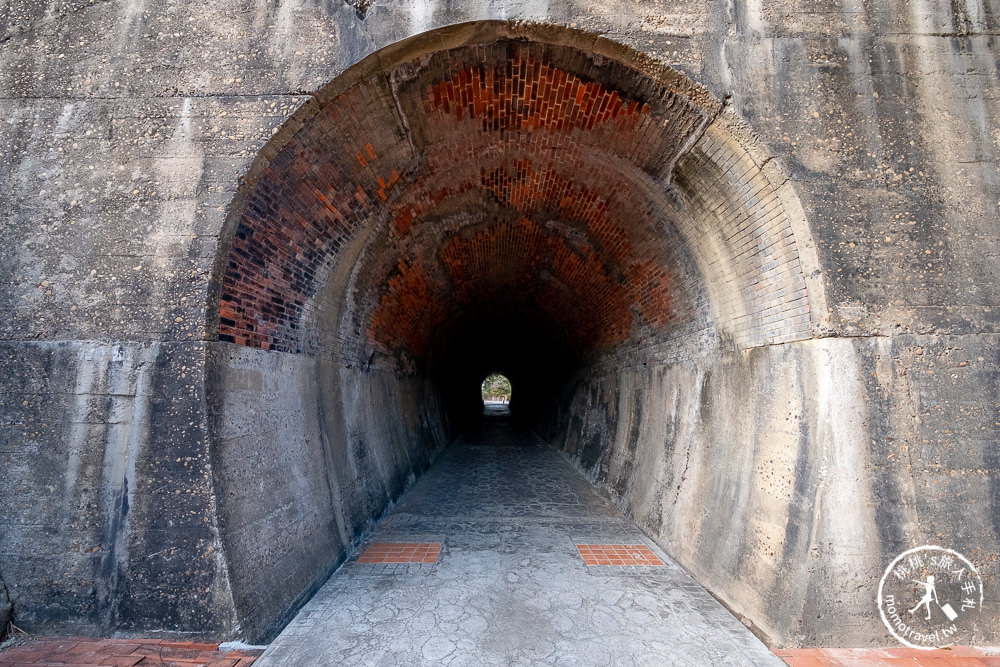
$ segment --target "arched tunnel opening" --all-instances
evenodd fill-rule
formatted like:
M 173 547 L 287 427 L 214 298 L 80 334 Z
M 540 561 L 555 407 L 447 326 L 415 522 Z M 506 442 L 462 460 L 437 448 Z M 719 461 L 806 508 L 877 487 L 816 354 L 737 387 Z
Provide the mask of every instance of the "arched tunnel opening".
M 220 527 L 240 628 L 253 640 L 272 636 L 444 447 L 483 415 L 480 385 L 488 372 L 502 372 L 518 390 L 511 400 L 512 419 L 560 449 L 634 520 L 716 592 L 776 636 L 785 632 L 774 583 L 789 574 L 790 553 L 805 543 L 769 544 L 769 525 L 787 523 L 798 493 L 777 477 L 795 454 L 772 455 L 770 472 L 735 462 L 767 432 L 764 386 L 808 382 L 810 361 L 780 347 L 818 335 L 824 315 L 822 286 L 805 219 L 786 178 L 750 133 L 717 98 L 679 72 L 605 39 L 570 30 L 496 22 L 452 27 L 389 46 L 347 71 L 305 104 L 262 151 L 234 203 L 215 281 L 219 341 L 210 345 L 208 390 Z M 749 473 L 764 475 L 776 490 L 762 528 L 747 519 Z M 767 559 L 748 565 L 740 539 L 754 542 Z
M 507 407 L 499 411 L 504 414 L 509 414 L 509 404 L 512 394 L 512 386 L 510 380 L 503 373 L 491 372 L 482 381 L 480 388 L 480 392 L 484 407 L 490 404 L 500 404 Z

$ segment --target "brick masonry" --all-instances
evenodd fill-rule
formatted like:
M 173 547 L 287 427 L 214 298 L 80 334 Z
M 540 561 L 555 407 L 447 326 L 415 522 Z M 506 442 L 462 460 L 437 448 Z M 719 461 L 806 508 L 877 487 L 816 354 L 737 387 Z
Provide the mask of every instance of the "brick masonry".
M 705 345 L 689 333 L 722 327 L 741 346 L 796 340 L 811 336 L 810 307 L 794 236 L 774 187 L 742 145 L 717 124 L 703 134 L 718 112 L 678 93 L 679 79 L 659 81 L 623 64 L 564 47 L 510 39 L 439 52 L 403 62 L 363 79 L 314 110 L 261 174 L 240 220 L 222 281 L 218 340 L 259 348 L 314 354 L 327 347 L 318 331 L 340 282 L 326 283 L 341 254 L 364 232 L 369 235 L 350 312 L 351 330 L 340 329 L 340 357 L 357 364 L 375 353 L 421 360 L 436 340 L 445 340 L 484 304 L 511 320 L 539 312 L 566 349 L 592 358 L 631 341 L 665 340 L 675 359 L 696 355 Z M 649 184 L 672 179 L 671 166 L 697 141 L 697 149 L 681 162 L 674 197 L 667 206 Z M 721 261 L 727 269 L 705 277 L 704 268 Z M 715 281 L 719 295 L 706 290 L 705 280 Z
M 410 563 L 431 564 L 435 563 L 440 555 L 441 543 L 396 543 L 376 542 L 366 547 L 355 562 L 359 564 L 406 564 Z
M 638 544 L 576 544 L 579 553 L 586 566 L 640 566 L 657 567 L 664 566 L 662 562 L 646 545 Z
M 160 640 L 154 639 L 106 639 L 98 640 L 82 637 L 50 638 L 41 636 L 0 651 L 0 667 L 25 667 L 30 664 L 39 667 L 52 667 L 70 665 L 85 667 L 148 667 L 154 665 L 177 667 L 183 666 L 200 667 L 248 667 L 256 661 L 263 650 L 220 650 L 220 645 L 215 643 Z

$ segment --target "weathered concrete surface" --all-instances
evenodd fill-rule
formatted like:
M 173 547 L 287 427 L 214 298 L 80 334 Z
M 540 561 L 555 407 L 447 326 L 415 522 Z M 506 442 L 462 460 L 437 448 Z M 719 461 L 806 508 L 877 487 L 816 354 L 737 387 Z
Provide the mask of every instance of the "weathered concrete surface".
M 577 380 L 554 413 L 546 437 L 563 448 L 581 470 L 702 583 L 757 624 L 775 643 L 792 644 L 807 637 L 821 645 L 835 645 L 847 635 L 860 644 L 884 642 L 882 626 L 871 622 L 874 595 L 886 563 L 911 544 L 936 543 L 946 535 L 993 576 L 995 496 L 990 484 L 994 439 L 980 435 L 993 429 L 995 395 L 973 396 L 962 386 L 997 364 L 994 341 L 968 338 L 943 347 L 938 337 L 904 336 L 898 338 L 826 339 L 766 348 L 685 364 L 591 371 Z M 927 390 L 930 369 L 947 374 L 955 392 L 946 400 Z M 997 618 L 985 618 L 976 641 L 989 642 Z
M 425 389 L 420 381 L 402 382 L 383 373 L 358 374 L 343 370 L 333 379 L 322 377 L 315 358 L 215 344 L 210 366 L 214 391 L 209 407 L 216 475 L 216 504 L 239 630 L 258 639 L 271 637 L 346 557 L 357 540 L 429 463 L 433 454 L 449 441 L 442 420 L 432 410 L 435 404 L 421 395 Z
M 867 583 L 900 547 L 932 540 L 965 552 L 979 564 L 994 591 L 998 525 L 997 256 L 997 6 L 991 2 L 830 2 L 822 8 L 785 2 L 575 3 L 292 3 L 40 2 L 17 0 L 0 6 L 0 202 L 7 248 L 0 258 L 1 387 L 0 566 L 19 617 L 28 628 L 66 624 L 78 632 L 140 631 L 250 637 L 241 627 L 267 628 L 337 560 L 333 554 L 294 574 L 302 588 L 254 621 L 238 610 L 249 598 L 237 550 L 253 543 L 225 533 L 235 513 L 218 490 L 248 481 L 240 467 L 214 466 L 215 428 L 243 421 L 262 447 L 274 412 L 260 391 L 232 413 L 209 411 L 239 385 L 206 383 L 206 361 L 244 354 L 205 348 L 215 335 L 210 279 L 232 241 L 222 230 L 239 181 L 279 127 L 319 89 L 367 54 L 409 35 L 469 20 L 530 19 L 586 29 L 665 61 L 713 93 L 759 136 L 760 162 L 796 220 L 814 248 L 809 296 L 824 292 L 825 312 L 810 312 L 813 333 L 856 340 L 766 347 L 738 338 L 677 339 L 692 354 L 672 359 L 670 348 L 615 350 L 606 365 L 548 373 L 545 349 L 531 357 L 523 377 L 546 387 L 590 387 L 545 428 L 589 470 L 608 465 L 594 477 L 714 591 L 783 643 L 882 642 Z M 370 385 L 384 407 L 402 396 L 422 406 L 399 411 L 425 432 L 450 433 L 447 408 L 409 376 L 394 390 L 361 361 L 342 380 L 335 362 L 261 362 L 270 373 L 260 387 L 282 385 L 281 405 L 299 406 L 305 422 L 278 421 L 304 460 L 281 465 L 287 475 L 303 470 L 310 489 L 341 468 L 318 471 L 307 465 L 346 445 L 340 439 L 321 451 L 305 445 L 316 433 L 341 433 L 350 419 L 335 412 L 327 429 L 306 414 L 308 374 L 319 363 L 324 395 L 361 396 Z M 653 516 L 657 492 L 669 499 L 670 487 L 649 487 L 647 468 L 677 475 L 681 450 L 697 457 L 723 456 L 718 468 L 746 478 L 704 474 L 706 489 L 685 480 L 675 499 L 691 513 Z M 734 497 L 748 522 L 731 532 L 714 567 L 705 552 L 686 553 L 682 535 L 712 542 L 693 499 Z M 862 475 L 844 486 L 860 490 L 841 523 L 829 523 L 820 500 L 845 501 L 835 490 L 836 474 L 807 464 L 842 455 Z M 317 527 L 323 500 L 303 496 L 289 477 L 274 482 L 316 527 L 303 555 L 340 545 L 339 528 Z M 822 598 L 847 564 L 861 568 L 861 583 L 826 627 L 804 601 Z M 714 295 L 730 275 L 705 253 L 691 284 Z M 400 434 L 368 433 L 376 417 L 356 417 L 358 438 L 387 453 Z M 724 334 L 741 321 L 715 297 L 705 303 L 707 321 Z M 675 402 L 684 405 L 669 428 L 697 434 L 702 449 L 690 449 L 655 418 Z M 765 588 L 789 571 L 787 606 L 769 606 L 778 593 L 746 589 L 743 573 Z M 627 468 L 632 431 L 650 434 L 636 450 L 677 443 Z M 672 203 L 698 203 L 682 189 L 713 173 L 694 162 Z M 378 477 L 391 489 L 410 472 L 409 462 Z M 813 525 L 827 530 L 834 546 L 805 539 Z M 793 487 L 773 469 L 779 459 L 796 472 Z M 800 415 L 767 398 L 777 385 Z M 642 419 L 622 416 L 622 409 L 645 403 Z M 719 229 L 708 214 L 690 231 Z M 287 534 L 264 573 L 293 543 Z M 822 562 L 796 548 L 819 545 Z M 859 534 L 869 539 L 852 553 L 848 545 Z M 986 641 L 998 642 L 994 627 L 981 629 Z
M 530 431 L 511 427 L 503 418 L 492 417 L 481 428 L 464 434 L 376 528 L 372 542 L 443 542 L 442 552 L 434 565 L 372 565 L 357 562 L 357 554 L 333 576 L 268 648 L 257 665 L 324 664 L 490 665 L 573 664 L 604 665 L 781 665 L 780 661 L 730 613 L 669 558 L 661 554 L 664 567 L 585 566 L 575 544 L 646 544 L 650 541 L 570 467 L 562 457 Z
M 227 630 L 231 606 L 212 505 L 213 489 L 202 384 L 195 381 L 205 363 L 205 343 L 165 342 L 110 343 L 66 341 L 43 343 L 4 342 L 2 351 L 9 370 L 3 398 L 5 482 L 2 486 L 4 577 L 16 611 L 30 625 L 34 617 L 90 633 L 107 627 L 152 629 L 202 623 L 208 633 Z

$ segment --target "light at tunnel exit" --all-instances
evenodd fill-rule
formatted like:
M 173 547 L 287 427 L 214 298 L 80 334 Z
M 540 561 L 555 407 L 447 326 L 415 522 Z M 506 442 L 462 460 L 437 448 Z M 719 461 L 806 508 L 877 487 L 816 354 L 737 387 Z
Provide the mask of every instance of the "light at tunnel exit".
M 487 403 L 493 403 L 498 402 L 505 403 L 509 402 L 512 392 L 511 384 L 508 378 L 501 374 L 496 373 L 492 373 L 485 378 L 481 385 L 481 392 L 483 401 Z

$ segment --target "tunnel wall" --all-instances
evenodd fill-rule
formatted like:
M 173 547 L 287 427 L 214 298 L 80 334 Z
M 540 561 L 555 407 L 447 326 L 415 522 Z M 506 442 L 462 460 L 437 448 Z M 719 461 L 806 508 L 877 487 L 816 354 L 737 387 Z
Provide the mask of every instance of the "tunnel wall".
M 799 357 L 822 377 L 823 359 L 839 359 L 836 372 L 863 385 L 846 405 L 863 418 L 852 452 L 864 447 L 878 543 L 864 545 L 870 573 L 904 548 L 932 539 L 961 550 L 981 567 L 995 601 L 997 536 L 997 260 L 997 8 L 991 2 L 835 2 L 823 12 L 787 3 L 674 3 L 670 8 L 624 3 L 442 3 L 220 3 L 194 8 L 149 0 L 123 3 L 8 2 L 0 10 L 4 31 L 1 47 L 0 203 L 9 250 L 0 256 L 0 332 L 3 338 L 0 457 L 0 572 L 20 624 L 29 629 L 242 636 L 229 557 L 217 509 L 210 423 L 219 423 L 206 390 L 213 366 L 235 354 L 214 343 L 210 281 L 238 184 L 279 127 L 319 89 L 368 53 L 412 34 L 469 20 L 532 19 L 593 31 L 667 62 L 704 85 L 754 130 L 800 200 L 814 237 L 819 264 L 803 274 L 826 290 L 827 313 L 811 313 L 814 334 L 838 339 L 756 347 L 739 340 L 702 360 L 636 360 L 634 374 L 618 378 L 603 366 L 581 373 L 564 394 L 577 399 L 545 431 L 552 440 L 568 443 L 571 412 L 587 433 L 616 434 L 584 467 L 725 600 L 784 643 L 819 644 L 832 635 L 795 616 L 782 625 L 758 613 L 764 593 L 741 593 L 723 569 L 734 562 L 731 549 L 710 572 L 678 542 L 698 521 L 654 527 L 641 486 L 619 471 L 610 486 L 595 462 L 624 460 L 630 436 L 618 435 L 628 420 L 606 418 L 647 372 L 668 376 L 693 409 L 698 378 L 737 401 L 777 371 L 759 369 L 750 359 L 777 363 Z M 837 625 L 835 644 L 889 642 L 849 623 Z M 280 400 L 304 405 L 310 363 L 298 361 L 297 378 Z M 778 409 L 757 395 L 746 421 L 764 424 Z M 818 458 L 832 454 L 812 428 L 801 447 Z M 813 516 L 816 501 L 788 500 L 803 517 Z M 301 447 L 316 425 L 302 423 L 292 439 Z M 849 605 L 862 605 L 874 595 L 862 584 Z M 315 529 L 321 543 L 336 544 L 329 526 Z M 719 417 L 719 428 L 729 434 L 747 428 Z M 744 378 L 727 387 L 712 368 Z M 592 391 L 608 400 L 588 407 L 580 401 Z M 812 387 L 803 379 L 779 374 L 792 387 Z M 818 411 L 789 430 L 821 423 Z M 325 563 L 298 581 L 317 581 Z M 693 421 L 695 432 L 708 433 L 706 421 Z M 699 495 L 685 486 L 677 501 Z M 809 591 L 800 573 L 791 585 Z
M 215 343 L 211 349 L 209 367 L 213 395 L 209 407 L 220 531 L 239 630 L 257 641 L 268 640 L 317 589 L 384 512 L 429 464 L 433 455 L 452 439 L 444 418 L 435 412 L 436 402 L 420 379 L 403 380 L 383 372 L 360 373 L 338 368 L 326 374 L 321 371 L 322 362 L 308 357 Z
M 205 343 L 55 341 L 46 343 L 4 342 L 3 349 L 7 370 L 4 394 L 5 441 L 3 499 L 7 521 L 2 530 L 2 576 L 15 605 L 24 609 L 28 626 L 42 618 L 49 629 L 97 634 L 112 627 L 148 633 L 164 627 L 203 627 L 206 634 L 226 633 L 232 626 L 232 605 L 214 517 L 208 512 L 213 496 L 203 385 L 198 380 L 205 361 Z
M 935 543 L 947 535 L 970 550 L 990 551 L 995 529 L 990 518 L 994 487 L 988 483 L 992 444 L 981 437 L 994 422 L 993 394 L 972 402 L 966 398 L 996 363 L 995 337 L 965 337 L 944 343 L 935 336 L 908 335 L 894 339 L 826 339 L 766 347 L 675 364 L 639 363 L 583 373 L 556 402 L 559 407 L 539 430 L 621 508 L 758 633 L 775 643 L 793 644 L 807 637 L 821 645 L 838 644 L 846 633 L 859 643 L 882 643 L 882 625 L 872 622 L 872 596 L 854 593 L 876 588 L 886 564 L 909 543 Z M 942 399 L 930 373 L 949 373 L 954 400 Z M 995 617 L 980 623 L 976 641 L 986 643 L 995 631 Z

